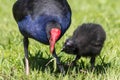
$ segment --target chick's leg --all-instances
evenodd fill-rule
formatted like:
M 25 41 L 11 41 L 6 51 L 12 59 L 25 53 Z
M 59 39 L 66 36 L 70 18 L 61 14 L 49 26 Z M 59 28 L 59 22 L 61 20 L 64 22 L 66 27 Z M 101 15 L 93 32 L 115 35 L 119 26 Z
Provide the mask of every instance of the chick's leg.
M 79 60 L 81 56 L 77 55 L 75 59 L 74 59 L 70 65 L 71 66 L 72 66 L 76 65 L 76 61 L 78 61 Z
M 93 69 L 95 64 L 95 57 L 91 57 L 90 64 L 91 62 L 91 69 Z

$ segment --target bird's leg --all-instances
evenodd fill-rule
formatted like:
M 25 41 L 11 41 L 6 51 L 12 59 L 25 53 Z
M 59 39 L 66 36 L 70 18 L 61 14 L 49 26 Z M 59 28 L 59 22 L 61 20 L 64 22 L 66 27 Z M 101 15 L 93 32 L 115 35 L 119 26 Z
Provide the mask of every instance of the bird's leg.
M 56 64 L 57 64 L 59 68 L 61 73 L 65 74 L 64 68 L 59 59 L 57 55 L 56 54 L 55 48 L 52 55 L 56 60 Z
M 26 75 L 29 75 L 29 66 L 28 53 L 28 47 L 29 43 L 28 38 L 24 37 L 23 41 L 24 47 L 25 59 L 25 69 Z
M 90 64 L 91 62 L 91 69 L 93 70 L 95 63 L 95 57 L 91 57 Z
M 71 66 L 72 66 L 76 65 L 76 61 L 78 61 L 79 60 L 81 56 L 77 55 L 75 59 L 74 59 L 70 65 Z

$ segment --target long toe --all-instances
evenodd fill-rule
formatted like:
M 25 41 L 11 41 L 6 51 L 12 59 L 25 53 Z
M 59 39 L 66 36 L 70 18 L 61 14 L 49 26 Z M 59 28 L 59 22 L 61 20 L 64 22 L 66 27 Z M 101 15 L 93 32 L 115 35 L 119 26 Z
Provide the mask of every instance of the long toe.
M 69 67 L 73 67 L 76 66 L 76 62 L 72 61 L 71 63 L 67 64 Z
M 63 65 L 62 64 L 58 64 L 58 66 L 60 70 L 60 72 L 64 75 L 65 75 L 65 71 Z

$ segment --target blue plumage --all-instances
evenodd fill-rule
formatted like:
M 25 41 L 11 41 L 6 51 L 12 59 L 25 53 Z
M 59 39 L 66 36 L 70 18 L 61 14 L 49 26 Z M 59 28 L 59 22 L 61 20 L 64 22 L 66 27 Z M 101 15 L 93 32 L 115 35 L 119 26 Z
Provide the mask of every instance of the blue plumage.
M 55 59 L 56 57 L 56 63 L 58 64 L 59 68 L 62 73 L 64 72 L 64 70 L 63 66 L 62 66 L 60 61 L 56 54 L 55 48 L 55 44 L 64 34 L 69 27 L 71 22 L 71 10 L 69 5 L 67 1 L 68 0 L 17 0 L 13 6 L 13 14 L 14 18 L 16 21 L 18 25 L 20 31 L 24 38 L 23 39 L 24 48 L 25 56 L 25 68 L 27 76 L 29 73 L 29 65 L 28 54 L 29 38 L 32 38 L 42 43 L 50 45 L 50 52 Z
M 50 16 L 44 15 L 37 17 L 33 19 L 32 20 L 32 16 L 29 15 L 24 18 L 23 20 L 19 21 L 18 20 L 18 25 L 21 33 L 25 36 L 32 38 L 34 38 L 36 40 L 41 42 L 45 44 L 49 44 L 49 41 L 47 37 L 46 30 L 46 24 L 51 21 L 53 21 L 53 20 L 57 22 L 61 25 L 61 29 L 62 33 L 61 35 L 63 35 L 68 28 L 69 27 L 71 15 L 69 11 L 65 17 L 54 16 Z

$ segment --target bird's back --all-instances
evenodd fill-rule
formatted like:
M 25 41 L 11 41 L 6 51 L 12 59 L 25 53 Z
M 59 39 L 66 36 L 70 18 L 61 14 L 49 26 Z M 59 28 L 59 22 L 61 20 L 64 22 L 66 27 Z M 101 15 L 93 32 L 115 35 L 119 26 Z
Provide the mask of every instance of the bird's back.
M 80 53 L 86 53 L 83 55 L 87 55 L 91 56 L 92 54 L 88 54 L 91 53 L 93 53 L 94 56 L 94 52 L 95 54 L 98 53 L 99 54 L 104 42 L 106 38 L 106 36 L 105 32 L 101 26 L 97 24 L 93 24 L 89 23 L 90 24 L 83 24 L 83 25 L 78 27 L 74 32 L 73 34 L 73 38 L 77 44 L 77 45 L 79 49 Z
M 71 10 L 67 2 L 67 0 L 19 0 L 14 4 L 13 9 L 13 13 L 14 17 L 18 24 L 19 28 L 21 32 L 24 36 L 31 37 L 41 42 L 49 44 L 47 43 L 49 42 L 48 40 L 46 35 L 47 35 L 45 30 L 46 28 L 47 23 L 51 21 L 55 21 L 59 23 L 62 27 L 62 35 L 63 35 L 69 26 L 71 21 Z
M 58 0 L 19 0 L 14 4 L 13 9 L 13 14 L 16 20 L 17 21 L 21 21 L 19 20 L 23 19 L 23 17 L 27 16 L 25 15 L 30 15 L 35 18 L 36 16 L 40 16 L 44 14 L 45 15 L 61 16 L 64 16 L 64 14 L 68 14 L 67 13 L 70 9 L 68 4 L 67 4 L 66 0 L 60 0 L 62 1 Z M 22 18 L 17 17 L 19 16 Z

